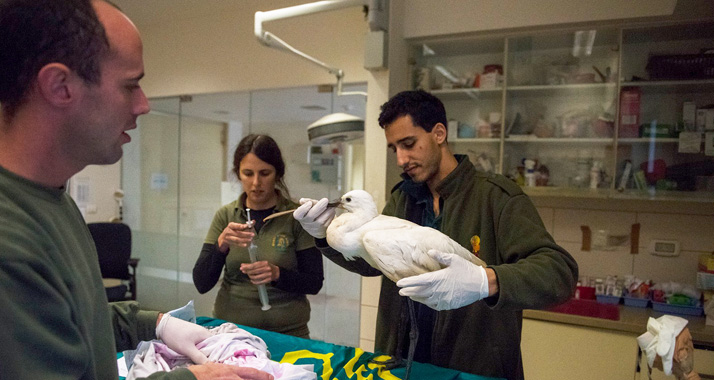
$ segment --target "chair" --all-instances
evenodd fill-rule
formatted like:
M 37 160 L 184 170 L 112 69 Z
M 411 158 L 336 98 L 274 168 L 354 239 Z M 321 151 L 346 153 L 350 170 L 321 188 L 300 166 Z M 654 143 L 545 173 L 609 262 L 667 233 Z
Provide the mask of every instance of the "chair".
M 128 225 L 121 223 L 89 223 L 88 227 L 95 243 L 101 272 L 107 296 L 110 302 L 128 300 L 136 300 L 136 268 L 139 262 L 139 258 L 131 258 L 131 231 Z

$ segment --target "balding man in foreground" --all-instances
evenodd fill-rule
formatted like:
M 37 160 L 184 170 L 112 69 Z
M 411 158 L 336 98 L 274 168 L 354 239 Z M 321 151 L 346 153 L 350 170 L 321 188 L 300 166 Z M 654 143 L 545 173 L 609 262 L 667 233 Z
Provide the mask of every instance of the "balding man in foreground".
M 141 39 L 137 29 L 125 15 L 108 2 L 87 0 L 0 0 L 0 311 L 0 379 L 117 379 L 116 351 L 136 348 L 138 342 L 159 337 L 172 349 L 201 364 L 167 373 L 155 373 L 150 379 L 231 379 L 267 380 L 273 377 L 255 369 L 210 363 L 195 345 L 210 335 L 203 327 L 155 312 L 141 311 L 135 302 L 107 304 L 93 240 L 78 209 L 63 187 L 69 178 L 89 164 L 113 164 L 122 157 L 122 145 L 130 141 L 127 130 L 135 128 L 137 116 L 149 112 L 148 102 L 138 82 L 144 75 Z

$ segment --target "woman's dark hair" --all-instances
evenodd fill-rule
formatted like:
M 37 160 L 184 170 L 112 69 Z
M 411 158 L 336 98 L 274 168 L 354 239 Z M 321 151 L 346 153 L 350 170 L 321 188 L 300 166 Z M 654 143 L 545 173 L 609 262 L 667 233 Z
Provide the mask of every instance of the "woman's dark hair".
M 410 116 L 414 125 L 422 128 L 430 133 L 437 123 L 441 123 L 447 128 L 446 112 L 442 102 L 434 96 L 422 90 L 415 91 L 403 91 L 394 96 L 381 106 L 381 112 L 378 119 L 379 125 L 383 128 L 390 124 L 400 117 L 408 115 Z
M 249 134 L 242 139 L 237 146 L 234 153 L 233 164 L 233 171 L 240 180 L 240 163 L 245 156 L 249 153 L 253 153 L 261 160 L 273 166 L 276 172 L 276 185 L 284 197 L 290 199 L 290 195 L 287 187 L 284 181 L 285 168 L 285 164 L 279 147 L 274 139 L 268 135 L 254 134 Z
M 0 100 L 5 118 L 11 119 L 25 100 L 41 68 L 50 63 L 62 63 L 72 70 L 87 83 L 98 84 L 100 80 L 100 62 L 110 50 L 104 27 L 99 20 L 90 0 L 2 0 L 0 4 Z

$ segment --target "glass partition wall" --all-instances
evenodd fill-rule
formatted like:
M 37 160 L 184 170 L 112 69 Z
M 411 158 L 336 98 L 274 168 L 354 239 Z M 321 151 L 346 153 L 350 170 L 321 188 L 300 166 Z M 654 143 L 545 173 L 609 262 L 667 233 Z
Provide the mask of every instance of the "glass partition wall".
M 126 145 L 122 168 L 122 185 L 124 192 L 124 221 L 132 227 L 134 256 L 141 259 L 138 272 L 139 300 L 143 308 L 165 310 L 176 308 L 193 299 L 198 315 L 211 316 L 218 285 L 207 294 L 199 295 L 192 282 L 192 269 L 215 212 L 221 205 L 231 202 L 241 193 L 241 186 L 232 171 L 232 154 L 239 140 L 249 133 L 271 134 L 281 148 L 286 165 L 286 182 L 293 200 L 303 197 L 335 199 L 350 189 L 363 188 L 364 143 L 362 139 L 318 147 L 334 158 L 336 176 L 314 176 L 315 162 L 309 160 L 316 151 L 307 138 L 306 126 L 332 112 L 342 112 L 364 117 L 366 101 L 362 96 L 337 97 L 332 91 L 320 92 L 316 86 L 298 88 L 176 97 L 151 100 L 152 112 L 139 118 L 139 128 L 129 131 L 133 141 Z M 312 309 L 310 326 L 311 338 L 333 343 L 359 346 L 360 277 L 345 270 L 324 259 L 325 282 L 319 294 L 309 297 Z M 360 85 L 345 90 L 366 90 L 366 86 Z

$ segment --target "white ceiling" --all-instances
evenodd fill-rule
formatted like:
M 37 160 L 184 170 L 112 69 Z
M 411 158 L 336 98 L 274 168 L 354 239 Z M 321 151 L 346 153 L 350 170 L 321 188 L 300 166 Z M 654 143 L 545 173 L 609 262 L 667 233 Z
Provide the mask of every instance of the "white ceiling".
M 331 112 L 344 112 L 364 117 L 366 99 L 361 96 L 348 96 L 333 100 L 331 94 L 318 93 L 317 86 L 278 90 L 253 91 L 252 98 L 250 93 L 242 92 L 194 95 L 190 101 L 181 105 L 181 114 L 225 122 L 235 121 L 261 123 L 259 122 L 313 121 Z M 251 0 L 110 0 L 115 4 L 140 28 L 150 32 L 149 26 L 163 24 L 181 19 L 202 17 L 229 12 L 239 12 L 256 8 L 246 6 Z M 151 105 L 154 110 L 174 114 L 178 112 L 178 99 L 174 98 L 152 99 Z M 309 0 L 266 0 L 265 11 L 310 2 Z M 366 86 L 362 85 L 351 86 L 346 84 L 345 91 L 366 91 Z M 317 107 L 325 109 L 313 109 Z

